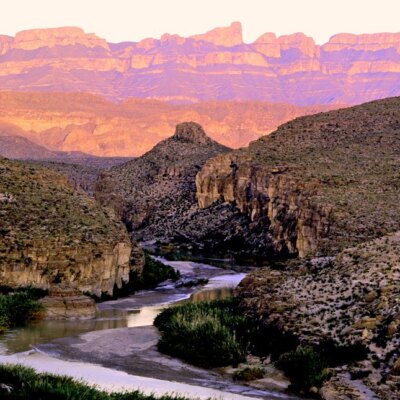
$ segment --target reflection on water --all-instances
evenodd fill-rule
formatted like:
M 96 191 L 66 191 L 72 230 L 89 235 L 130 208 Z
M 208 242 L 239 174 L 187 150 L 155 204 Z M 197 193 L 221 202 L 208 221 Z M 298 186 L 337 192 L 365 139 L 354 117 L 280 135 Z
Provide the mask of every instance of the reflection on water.
M 147 326 L 152 325 L 155 318 L 164 307 L 152 306 L 136 310 L 132 310 L 128 311 L 115 309 L 108 309 L 100 311 L 96 319 L 90 320 L 45 320 L 32 323 L 26 326 L 8 331 L 0 337 L 0 354 L 11 354 L 26 351 L 40 344 L 47 343 L 60 338 L 76 336 L 93 331 L 131 327 Z
M 218 288 L 214 289 L 204 290 L 197 292 L 193 293 L 190 298 L 190 301 L 196 302 L 201 301 L 205 301 L 218 300 L 225 299 L 229 297 L 233 294 L 233 288 Z

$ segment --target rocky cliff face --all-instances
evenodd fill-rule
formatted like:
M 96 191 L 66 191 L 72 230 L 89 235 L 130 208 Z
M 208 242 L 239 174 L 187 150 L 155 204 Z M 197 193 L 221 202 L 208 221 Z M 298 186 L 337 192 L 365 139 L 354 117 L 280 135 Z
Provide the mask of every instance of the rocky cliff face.
M 317 250 L 319 240 L 328 234 L 331 221 L 331 208 L 311 203 L 310 198 L 316 191 L 315 187 L 305 185 L 298 180 L 284 174 L 286 167 L 242 166 L 236 159 L 235 155 L 228 154 L 213 159 L 205 165 L 196 177 L 198 203 L 200 208 L 206 208 L 211 206 L 219 200 L 232 203 L 253 222 L 260 220 L 264 221 L 265 236 L 271 240 L 277 253 L 304 256 Z
M 140 250 L 132 247 L 124 228 L 111 213 L 105 211 L 84 193 L 73 188 L 66 177 L 43 167 L 0 159 L 0 211 L 1 215 L 0 228 L 0 283 L 12 287 L 26 286 L 30 285 L 46 289 L 58 284 L 69 286 L 83 292 L 97 296 L 112 295 L 115 287 L 120 287 L 129 281 L 129 273 L 132 269 L 140 273 L 143 263 Z
M 261 224 L 265 237 L 269 238 L 277 252 L 303 256 L 319 253 L 332 253 L 353 243 L 358 243 L 400 228 L 396 217 L 400 212 L 396 199 L 399 159 L 397 155 L 399 150 L 399 98 L 394 98 L 350 108 L 298 119 L 283 125 L 274 133 L 250 144 L 248 148 L 210 159 L 196 176 L 197 197 L 200 208 L 207 209 L 217 202 L 230 203 L 249 218 L 258 228 Z
M 400 33 L 381 33 L 365 35 L 337 34 L 324 45 L 317 45 L 312 38 L 300 33 L 278 37 L 273 33 L 265 33 L 252 43 L 243 43 L 241 23 L 236 22 L 228 27 L 217 28 L 205 33 L 186 38 L 175 35 L 165 34 L 159 39 L 148 38 L 139 42 L 109 43 L 93 34 L 71 27 L 29 30 L 17 33 L 15 37 L 0 36 L 0 86 L 3 90 L 32 91 L 84 91 L 98 94 L 114 100 L 136 97 L 188 103 L 213 100 L 251 100 L 289 103 L 299 105 L 330 104 L 357 104 L 367 101 L 399 94 L 399 53 Z
M 73 289 L 69 287 L 53 286 L 49 291 L 49 295 L 39 300 L 44 307 L 45 313 L 44 317 L 48 319 L 93 319 L 96 315 L 97 309 L 95 301 L 91 298 L 82 294 L 79 290 Z

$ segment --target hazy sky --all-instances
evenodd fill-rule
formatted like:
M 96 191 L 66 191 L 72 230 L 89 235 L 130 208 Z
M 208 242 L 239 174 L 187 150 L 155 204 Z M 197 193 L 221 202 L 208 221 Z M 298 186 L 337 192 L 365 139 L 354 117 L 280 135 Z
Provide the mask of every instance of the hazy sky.
M 11 0 L 2 5 L 0 16 L 0 33 L 12 35 L 23 29 L 66 26 L 80 26 L 87 32 L 93 32 L 111 42 L 130 41 L 137 41 L 147 37 L 159 37 L 164 33 L 175 33 L 185 36 L 197 33 L 202 33 L 215 27 L 229 25 L 233 20 L 242 22 L 245 42 L 251 42 L 264 32 L 273 32 L 280 34 L 292 33 L 301 31 L 313 37 L 319 44 L 327 41 L 333 34 L 341 32 L 360 33 L 387 32 L 400 32 L 400 0 Z

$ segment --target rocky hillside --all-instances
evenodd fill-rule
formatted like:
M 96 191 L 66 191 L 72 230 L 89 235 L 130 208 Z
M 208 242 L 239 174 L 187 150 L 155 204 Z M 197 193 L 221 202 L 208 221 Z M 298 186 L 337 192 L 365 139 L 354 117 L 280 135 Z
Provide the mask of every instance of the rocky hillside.
M 18 136 L 0 136 L 0 156 L 7 158 L 18 159 L 30 159 L 34 160 L 39 159 L 50 159 L 54 158 L 55 154 L 50 150 L 43 146 L 37 144 L 31 141 L 24 137 Z
M 133 269 L 140 271 L 142 267 L 141 251 L 132 247 L 125 229 L 111 213 L 105 211 L 83 192 L 74 189 L 65 176 L 44 167 L 0 158 L 0 284 L 13 287 L 31 285 L 43 288 L 48 288 L 56 284 L 66 285 L 97 296 L 104 294 L 112 295 L 115 286 L 119 287 L 129 279 L 129 272 Z
M 229 149 L 210 139 L 199 124 L 191 122 L 178 124 L 172 137 L 161 142 L 150 151 L 142 156 L 112 169 L 102 175 L 96 185 L 95 196 L 103 205 L 112 206 L 123 219 L 133 233 L 134 239 L 145 240 L 152 240 L 156 239 L 169 242 L 175 239 L 185 239 L 185 233 L 193 229 L 189 223 L 198 210 L 196 198 L 195 177 L 197 173 L 209 158 L 221 153 L 226 153 Z
M 198 203 L 201 208 L 208 209 L 223 201 L 234 205 L 265 233 L 261 236 L 279 253 L 304 256 L 315 254 L 332 254 L 344 248 L 373 239 L 400 229 L 400 206 L 398 199 L 400 184 L 400 98 L 390 98 L 353 107 L 296 119 L 279 127 L 277 131 L 254 142 L 247 148 L 217 156 L 207 162 L 196 177 Z M 258 250 L 265 248 L 261 244 Z M 257 250 L 257 242 L 253 246 Z
M 287 102 L 298 105 L 327 104 L 354 104 L 400 94 L 399 51 L 400 33 L 382 33 L 358 35 L 341 33 L 334 36 L 325 44 L 317 45 L 312 38 L 300 33 L 278 37 L 273 33 L 265 33 L 251 43 L 243 43 L 241 23 L 236 22 L 228 27 L 216 28 L 207 33 L 185 38 L 177 35 L 166 34 L 158 39 L 149 38 L 136 42 L 110 43 L 92 33 L 86 33 L 80 28 L 69 27 L 46 29 L 35 29 L 19 32 L 13 37 L 0 35 L 0 86 L 3 90 L 34 91 L 82 91 L 99 94 L 115 101 L 133 97 L 191 103 L 214 100 L 251 100 L 275 102 Z
M 98 157 L 79 152 L 72 152 L 52 151 L 31 141 L 24 137 L 20 136 L 2 136 L 2 130 L 8 128 L 0 125 L 0 157 L 21 160 L 25 160 L 28 162 L 43 165 L 62 173 L 67 176 L 76 189 L 81 189 L 93 196 L 93 188 L 96 181 L 101 172 L 114 166 L 127 161 L 132 158 L 118 157 Z
M 336 376 L 324 386 L 321 393 L 324 399 L 339 398 L 364 399 L 359 385 L 348 378 L 348 371 L 355 377 L 362 377 L 365 384 L 381 399 L 392 399 L 400 397 L 400 289 L 399 285 L 400 273 L 400 231 L 345 250 L 334 257 L 316 259 L 285 270 L 260 269 L 249 276 L 241 283 L 238 293 L 247 312 L 255 318 L 263 320 L 265 324 L 276 327 L 282 332 L 291 333 L 299 339 L 300 343 L 318 345 L 330 342 L 348 349 L 346 353 L 351 361 L 351 348 L 366 348 L 367 354 L 363 360 L 348 366 L 344 370 L 340 367 L 336 369 Z M 328 397 L 333 392 L 350 397 Z
M 42 153 L 55 152 L 79 152 L 100 156 L 138 156 L 149 150 L 160 141 L 170 136 L 177 123 L 187 120 L 192 120 L 202 124 L 213 139 L 228 146 L 237 148 L 246 145 L 251 141 L 271 132 L 280 124 L 298 116 L 311 114 L 329 109 L 334 106 L 297 106 L 285 103 L 275 103 L 248 101 L 239 102 L 219 101 L 203 102 L 191 105 L 175 104 L 154 100 L 129 99 L 116 104 L 102 97 L 83 93 L 42 93 L 0 92 L 0 144 L 6 140 L 4 136 L 12 137 L 16 136 L 23 137 L 35 143 L 32 147 L 32 158 L 40 158 L 39 145 L 46 148 Z M 2 154 L 8 157 L 29 152 L 25 142 L 21 143 L 21 138 L 14 143 L 8 137 L 7 154 Z

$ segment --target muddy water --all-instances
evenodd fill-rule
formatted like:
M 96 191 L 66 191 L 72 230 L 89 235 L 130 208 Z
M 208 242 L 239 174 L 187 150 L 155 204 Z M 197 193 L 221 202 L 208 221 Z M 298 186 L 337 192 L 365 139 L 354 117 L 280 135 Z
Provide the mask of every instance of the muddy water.
M 204 398 L 213 397 L 242 400 L 249 398 L 291 398 L 283 394 L 252 389 L 224 381 L 218 374 L 193 367 L 172 358 L 161 355 L 155 350 L 159 334 L 151 325 L 161 310 L 176 302 L 219 299 L 228 297 L 246 274 L 213 267 L 209 265 L 183 261 L 170 262 L 160 258 L 163 262 L 172 266 L 180 271 L 183 278 L 187 280 L 202 278 L 209 279 L 208 284 L 202 287 L 190 287 L 176 288 L 171 282 L 167 282 L 152 291 L 144 291 L 122 299 L 100 303 L 97 318 L 89 321 L 43 321 L 10 331 L 0 337 L 0 362 L 19 363 L 33 367 L 39 371 L 68 375 L 107 390 L 119 391 L 139 389 L 146 393 L 177 393 L 191 397 Z

